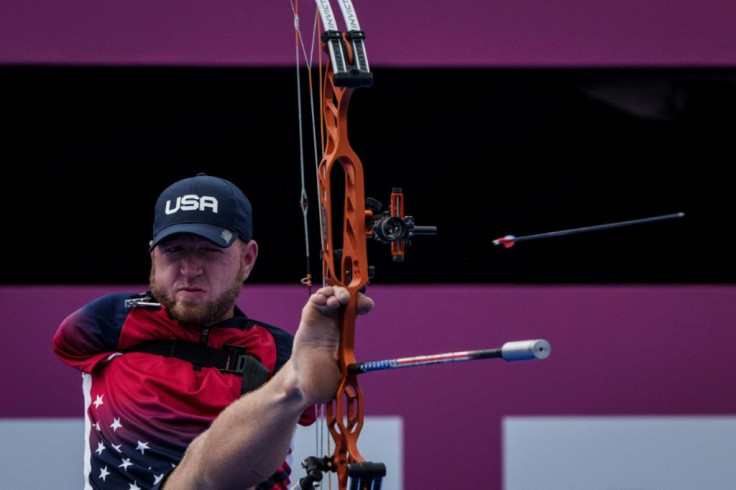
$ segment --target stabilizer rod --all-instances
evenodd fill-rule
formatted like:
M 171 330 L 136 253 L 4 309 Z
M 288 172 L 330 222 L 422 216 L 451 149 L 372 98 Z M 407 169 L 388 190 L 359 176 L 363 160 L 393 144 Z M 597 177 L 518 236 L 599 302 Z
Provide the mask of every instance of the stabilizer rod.
M 551 345 L 544 339 L 531 340 L 507 342 L 501 348 L 436 354 L 377 361 L 350 364 L 347 371 L 351 374 L 360 374 L 375 371 L 444 363 L 467 361 L 492 358 L 502 358 L 507 361 L 540 360 L 546 359 L 550 355 Z

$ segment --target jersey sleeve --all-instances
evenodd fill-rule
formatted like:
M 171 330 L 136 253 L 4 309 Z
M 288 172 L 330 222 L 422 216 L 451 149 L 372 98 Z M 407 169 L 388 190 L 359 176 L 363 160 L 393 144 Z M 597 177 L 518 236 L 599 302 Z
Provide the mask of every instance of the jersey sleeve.
M 118 341 L 122 327 L 129 312 L 125 305 L 125 300 L 136 296 L 135 294 L 117 293 L 99 298 L 85 305 L 65 318 L 61 323 L 54 335 L 52 342 L 53 352 L 65 363 L 85 373 L 91 373 L 98 364 L 106 362 L 116 354 Z

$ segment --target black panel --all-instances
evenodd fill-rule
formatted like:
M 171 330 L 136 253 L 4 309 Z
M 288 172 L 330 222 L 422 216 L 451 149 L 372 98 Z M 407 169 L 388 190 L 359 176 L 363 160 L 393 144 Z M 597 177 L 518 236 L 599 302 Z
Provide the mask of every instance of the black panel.
M 392 264 L 387 246 L 371 241 L 369 251 L 377 272 L 374 283 L 734 283 L 736 272 L 731 254 L 733 135 L 733 115 L 736 108 L 736 69 L 546 69 L 422 70 L 376 69 L 374 87 L 355 91 L 351 102 L 350 139 L 365 168 L 367 195 L 387 204 L 392 187 L 404 188 L 407 214 L 414 216 L 418 225 L 438 225 L 438 236 L 415 238 L 404 263 Z M 306 272 L 302 213 L 295 74 L 293 69 L 0 66 L 2 80 L 4 192 L 3 283 L 141 283 L 147 280 L 152 207 L 159 192 L 174 180 L 201 172 L 227 177 L 242 186 L 255 206 L 255 233 L 262 250 L 251 282 L 296 283 Z M 525 242 L 508 249 L 492 245 L 493 239 L 509 234 L 522 236 L 668 214 L 686 212 L 686 218 Z M 313 276 L 319 276 L 314 162 L 307 162 Z

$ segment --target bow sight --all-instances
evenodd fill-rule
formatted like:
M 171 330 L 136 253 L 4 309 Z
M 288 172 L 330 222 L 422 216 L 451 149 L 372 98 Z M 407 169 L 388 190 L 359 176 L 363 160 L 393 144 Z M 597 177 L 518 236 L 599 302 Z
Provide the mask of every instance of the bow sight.
M 367 234 L 382 243 L 391 243 L 393 262 L 400 262 L 404 260 L 404 248 L 411 245 L 411 239 L 415 236 L 428 236 L 437 234 L 437 226 L 415 226 L 413 216 L 402 216 L 404 212 L 404 200 L 402 188 L 392 188 L 390 210 L 381 213 L 382 203 L 372 198 L 366 198 L 367 218 Z

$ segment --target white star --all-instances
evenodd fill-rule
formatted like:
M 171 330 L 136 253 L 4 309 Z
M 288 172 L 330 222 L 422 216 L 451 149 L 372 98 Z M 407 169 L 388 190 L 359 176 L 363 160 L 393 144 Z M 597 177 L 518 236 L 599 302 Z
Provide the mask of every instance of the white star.
M 154 475 L 154 485 L 158 484 L 163 479 L 164 475 L 163 473 L 159 475 Z
M 115 445 L 116 444 L 111 444 L 114 449 L 119 453 L 121 453 L 121 444 Z
M 93 425 L 96 430 L 99 431 L 100 431 L 100 427 L 99 422 L 95 422 Z
M 103 396 L 105 395 L 98 395 L 97 394 L 96 399 L 93 403 L 95 406 L 95 408 L 97 408 L 104 403 L 103 400 Z
M 96 450 L 95 451 L 98 455 L 102 453 L 103 452 L 105 448 L 103 443 L 102 442 L 98 442 L 98 445 Z
M 132 483 L 131 483 L 128 490 L 141 490 L 141 488 L 136 484 L 138 483 L 134 482 Z
M 107 471 L 107 466 L 103 467 L 105 468 L 101 468 L 99 478 L 103 480 L 104 481 L 106 480 L 106 476 L 110 474 L 108 470 Z
M 144 454 L 146 449 L 149 449 L 148 443 L 146 441 L 145 443 L 140 441 L 138 441 L 138 445 L 136 449 L 136 450 L 140 450 L 142 454 Z
M 131 465 L 132 465 L 132 463 L 129 458 L 124 458 L 123 460 L 122 458 L 122 463 L 117 467 L 123 467 L 127 472 L 127 467 Z
M 115 431 L 119 428 L 123 427 L 122 426 L 122 424 L 120 422 L 120 418 L 114 418 L 114 422 L 109 426 Z

